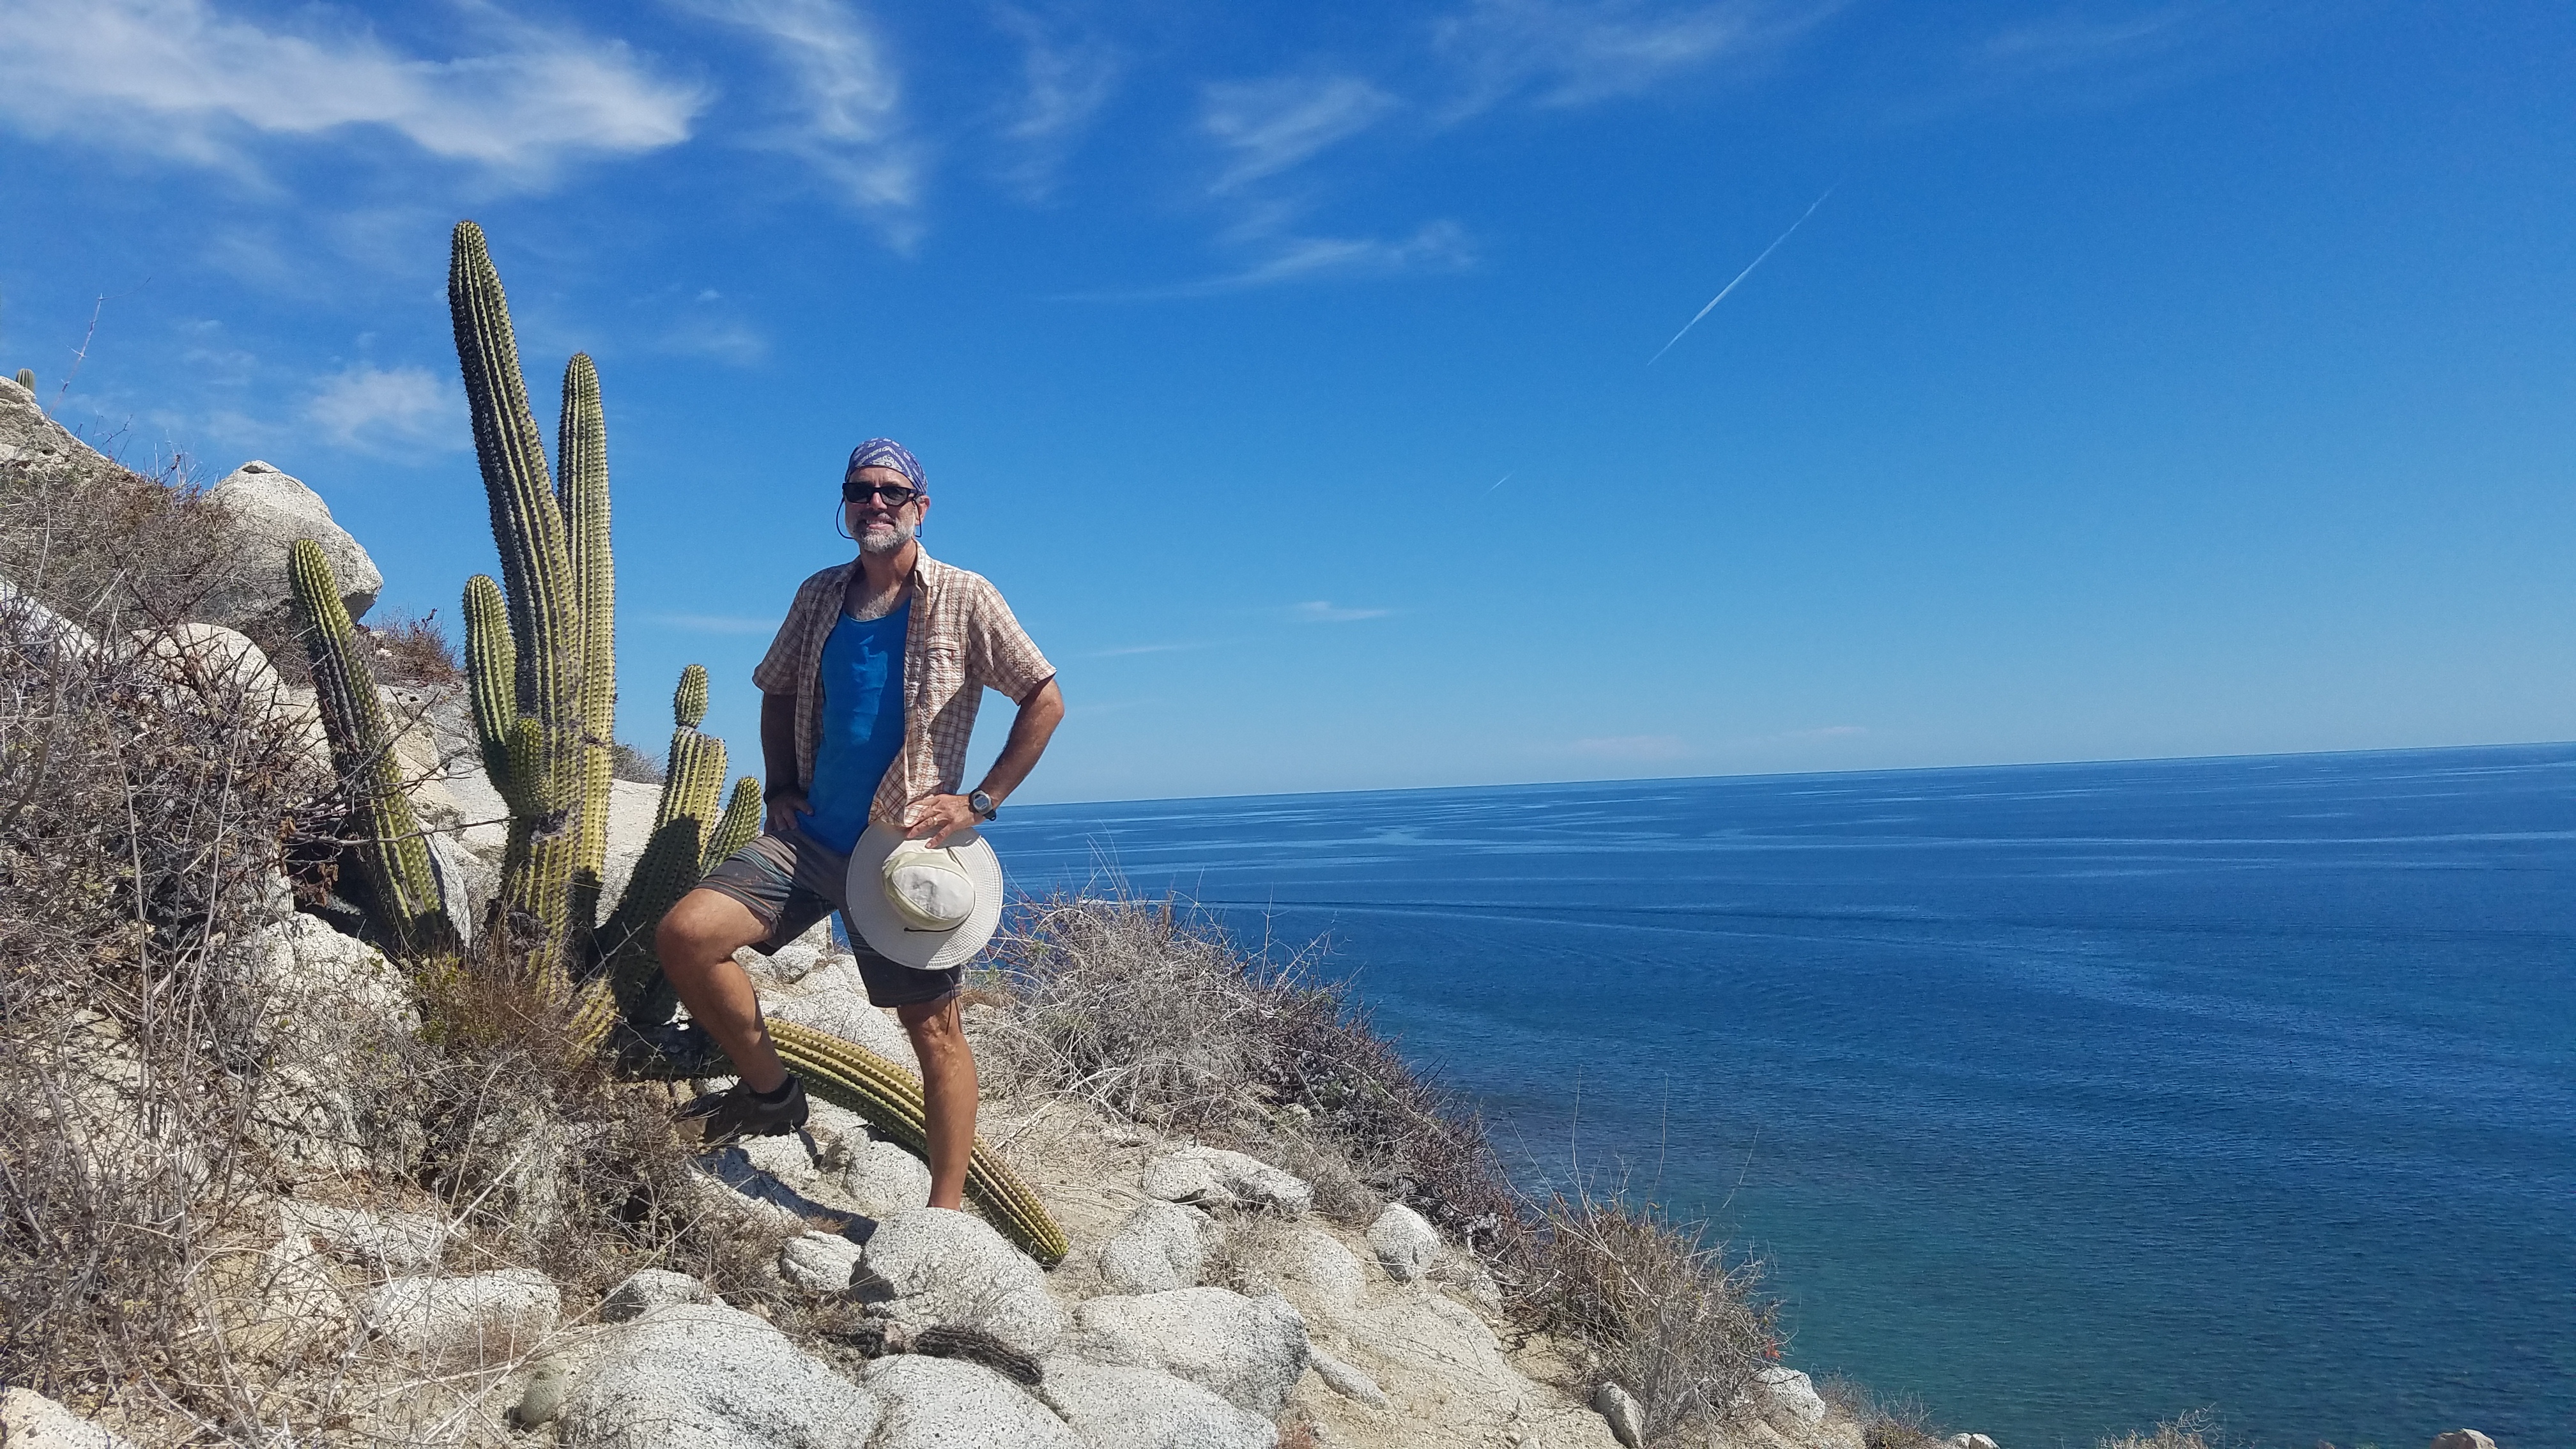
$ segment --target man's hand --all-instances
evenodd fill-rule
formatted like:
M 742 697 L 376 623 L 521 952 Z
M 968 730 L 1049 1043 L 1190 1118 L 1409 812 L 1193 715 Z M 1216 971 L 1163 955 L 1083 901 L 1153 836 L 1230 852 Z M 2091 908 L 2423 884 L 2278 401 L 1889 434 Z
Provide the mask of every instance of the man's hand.
M 803 793 L 791 790 L 783 790 L 767 796 L 766 801 L 765 833 L 793 838 L 796 813 L 808 810 L 808 801 Z
M 920 802 L 905 826 L 906 838 L 918 840 L 927 837 L 930 848 L 941 848 L 952 833 L 974 827 L 978 822 L 967 797 L 960 795 L 932 795 Z

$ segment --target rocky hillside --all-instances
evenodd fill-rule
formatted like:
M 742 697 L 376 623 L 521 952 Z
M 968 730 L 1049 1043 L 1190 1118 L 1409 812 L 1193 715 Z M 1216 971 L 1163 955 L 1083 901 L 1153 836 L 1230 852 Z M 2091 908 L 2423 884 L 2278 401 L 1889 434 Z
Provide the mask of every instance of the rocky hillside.
M 0 1443 L 847 1446 L 1722 1445 L 1847 1449 L 1926 1440 L 1823 1399 L 1777 1352 L 1732 1270 L 1650 1216 L 1562 1203 L 1470 1213 L 1483 1165 L 1433 1159 L 1480 1140 L 1425 1093 L 1327 988 L 1272 979 L 1163 905 L 1059 901 L 976 990 L 966 1018 L 984 1070 L 983 1136 L 1036 1190 L 1073 1252 L 1046 1272 L 975 1214 L 928 1209 L 922 1162 L 855 1115 L 818 1103 L 808 1132 L 698 1153 L 671 1134 L 669 1110 L 710 1083 L 637 1082 L 564 1049 L 541 1010 L 473 971 L 399 969 L 331 909 L 328 830 L 312 818 L 330 776 L 310 697 L 267 657 L 294 644 L 280 557 L 292 537 L 324 541 L 354 617 L 372 605 L 380 575 L 311 489 L 267 463 L 246 463 L 201 497 L 129 476 L 47 421 L 24 391 L 0 379 L 1 639 L 15 693 L 0 793 L 23 802 L 0 833 L 1 947 L 16 954 L 0 1016 L 0 1088 L 31 1109 L 7 1123 L 0 1289 L 10 1296 Z M 478 764 L 453 684 L 389 690 L 404 719 L 398 752 L 468 939 L 500 856 L 502 805 Z M 823 931 L 751 967 L 767 1010 L 911 1061 L 908 1043 Z M 49 539 L 119 499 L 132 528 L 200 540 L 183 609 L 96 559 L 69 570 Z M 611 816 L 610 896 L 651 826 L 652 786 L 623 786 Z

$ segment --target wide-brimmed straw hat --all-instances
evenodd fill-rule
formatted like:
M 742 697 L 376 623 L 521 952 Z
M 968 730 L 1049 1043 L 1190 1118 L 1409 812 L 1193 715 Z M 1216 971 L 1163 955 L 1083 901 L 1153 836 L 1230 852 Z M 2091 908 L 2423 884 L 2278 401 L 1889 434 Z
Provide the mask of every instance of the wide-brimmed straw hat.
M 991 844 L 971 828 L 952 833 L 944 846 L 933 850 L 924 840 L 908 840 L 897 826 L 872 822 L 851 853 L 846 888 L 846 918 L 870 947 L 893 962 L 918 969 L 940 970 L 959 965 L 980 952 L 997 931 L 1003 904 L 1003 875 Z

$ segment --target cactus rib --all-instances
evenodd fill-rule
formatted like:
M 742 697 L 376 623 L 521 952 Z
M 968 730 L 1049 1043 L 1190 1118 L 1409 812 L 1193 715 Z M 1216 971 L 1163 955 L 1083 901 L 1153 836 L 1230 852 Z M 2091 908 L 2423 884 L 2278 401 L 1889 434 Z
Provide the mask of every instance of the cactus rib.
M 896 1064 L 862 1046 L 797 1023 L 772 1020 L 768 1030 L 783 1062 L 805 1081 L 810 1092 L 858 1114 L 915 1154 L 927 1158 L 925 1107 L 919 1080 Z M 1031 1190 L 978 1137 L 970 1161 L 966 1191 L 994 1224 L 1043 1266 L 1053 1268 L 1069 1253 L 1069 1242 Z

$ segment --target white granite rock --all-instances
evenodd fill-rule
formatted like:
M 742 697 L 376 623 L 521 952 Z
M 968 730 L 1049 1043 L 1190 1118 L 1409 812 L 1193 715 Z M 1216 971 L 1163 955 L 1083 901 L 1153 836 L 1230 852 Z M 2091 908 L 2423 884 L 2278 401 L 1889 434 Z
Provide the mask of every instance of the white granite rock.
M 628 1322 L 658 1308 L 677 1305 L 722 1304 L 722 1300 L 705 1284 L 690 1275 L 670 1270 L 647 1268 L 630 1275 L 607 1294 L 598 1313 L 602 1323 Z
M 1415 1210 L 1398 1203 L 1389 1203 L 1368 1229 L 1367 1239 L 1382 1268 L 1397 1281 L 1410 1281 L 1428 1272 L 1441 1256 L 1442 1244 L 1437 1230 Z
M 364 548 L 334 521 L 326 502 L 306 484 L 265 462 L 255 460 L 244 464 L 209 490 L 209 500 L 220 506 L 238 539 L 241 552 L 236 571 L 198 606 L 197 617 L 207 621 L 292 635 L 300 618 L 288 574 L 288 550 L 297 539 L 315 540 L 330 565 L 351 620 L 361 619 L 376 601 L 384 580 Z
M 1145 1195 L 1165 1201 L 1200 1205 L 1262 1208 L 1294 1217 L 1312 1208 L 1312 1187 L 1302 1179 L 1242 1153 L 1193 1144 L 1155 1158 L 1144 1166 L 1140 1184 Z
M 854 1285 L 876 1312 L 916 1330 L 941 1323 L 978 1328 L 1033 1356 L 1043 1356 L 1063 1334 L 1063 1316 L 1048 1293 L 1042 1271 L 1025 1254 L 980 1219 L 960 1211 L 923 1207 L 895 1213 L 880 1222 L 865 1246 Z
M 1277 1431 L 1269 1421 L 1248 1413 L 1198 1385 L 1152 1369 L 1098 1365 L 1061 1355 L 1048 1361 L 1040 1391 L 1091 1449 L 1276 1449 Z
M 1775 1363 L 1756 1372 L 1755 1380 L 1764 1397 L 1765 1416 L 1785 1428 L 1811 1429 L 1824 1423 L 1828 1414 L 1827 1407 L 1807 1374 Z
M 366 1297 L 363 1313 L 367 1326 L 404 1354 L 445 1364 L 478 1367 L 506 1361 L 554 1329 L 560 1314 L 560 1291 L 539 1271 L 521 1268 L 450 1278 L 423 1276 L 393 1279 Z
M 1200 1285 L 1213 1225 L 1203 1212 L 1160 1200 L 1140 1204 L 1116 1229 L 1100 1253 L 1100 1280 L 1111 1293 L 1137 1295 Z
M 1009 1380 L 983 1366 L 962 1360 L 892 1355 L 872 1362 L 863 1375 L 863 1384 L 883 1405 L 884 1419 L 868 1449 L 984 1449 L 984 1445 L 1032 1449 L 1084 1449 L 1083 1442 L 1056 1415 Z
M 1600 1413 L 1621 1445 L 1628 1449 L 1643 1449 L 1645 1423 L 1643 1409 L 1629 1392 L 1614 1382 L 1605 1381 L 1598 1385 L 1591 1399 L 1592 1406 Z
M 1320 1346 L 1309 1343 L 1310 1364 L 1328 1387 L 1345 1397 L 1373 1408 L 1384 1409 L 1389 1407 L 1389 1401 L 1381 1388 L 1364 1372 L 1342 1361 Z
M 715 1304 L 658 1307 L 616 1330 L 571 1384 L 556 1422 L 556 1443 L 566 1449 L 839 1449 L 870 1444 L 881 1414 L 874 1396 L 795 1347 L 779 1330 L 750 1314 Z
M 1077 1306 L 1071 1347 L 1083 1359 L 1104 1365 L 1152 1368 L 1200 1385 L 1246 1411 L 1270 1420 L 1276 1417 L 1308 1364 L 1310 1348 L 1305 1321 L 1287 1300 L 1274 1293 L 1253 1299 L 1221 1288 L 1199 1287 L 1143 1295 L 1095 1297 Z
M 0 1444 L 10 1449 L 137 1449 L 130 1441 L 79 1416 L 57 1402 L 26 1389 L 12 1387 L 0 1392 Z
M 850 1287 L 853 1271 L 861 1259 L 861 1247 L 840 1235 L 809 1231 L 787 1241 L 781 1248 L 779 1267 L 781 1275 L 793 1284 L 819 1293 L 839 1293 Z
M 838 1192 L 868 1216 L 881 1219 L 926 1205 L 932 1185 L 929 1166 L 905 1147 L 863 1131 L 838 1137 L 825 1154 L 825 1171 Z

